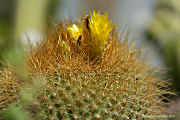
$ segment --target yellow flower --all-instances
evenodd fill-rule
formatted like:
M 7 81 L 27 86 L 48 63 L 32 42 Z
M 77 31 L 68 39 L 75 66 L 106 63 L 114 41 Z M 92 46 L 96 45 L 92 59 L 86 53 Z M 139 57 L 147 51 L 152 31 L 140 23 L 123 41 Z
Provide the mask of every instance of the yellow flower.
M 108 14 L 106 13 L 103 15 L 101 15 L 98 11 L 97 14 L 94 10 L 93 13 L 90 14 L 91 16 L 89 23 L 89 26 L 91 31 L 91 35 L 93 43 L 95 46 L 100 48 L 100 50 L 103 50 L 105 46 L 105 45 L 107 42 L 110 32 L 112 31 L 111 20 L 108 20 Z
M 67 28 L 70 33 L 70 35 L 71 35 L 73 39 L 77 40 L 78 39 L 81 34 L 82 36 L 82 28 L 81 28 L 75 24 L 71 25 L 73 26 Z
M 95 56 L 102 56 L 106 46 L 107 42 L 109 38 L 110 32 L 111 32 L 113 28 L 111 24 L 111 20 L 108 20 L 108 14 L 106 13 L 101 15 L 99 12 L 92 11 L 94 12 L 90 13 L 90 17 L 86 18 L 85 21 L 80 21 L 82 22 L 81 25 L 71 24 L 73 25 L 67 28 L 72 38 L 75 39 L 76 43 L 77 43 L 81 35 L 81 41 L 82 45 L 81 47 L 85 46 L 85 50 L 87 46 L 88 48 L 89 46 L 90 53 L 91 53 Z

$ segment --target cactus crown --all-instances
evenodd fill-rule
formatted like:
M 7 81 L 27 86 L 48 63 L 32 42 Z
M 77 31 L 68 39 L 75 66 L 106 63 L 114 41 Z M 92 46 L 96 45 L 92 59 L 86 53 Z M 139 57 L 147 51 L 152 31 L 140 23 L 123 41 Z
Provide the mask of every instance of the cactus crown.
M 29 72 L 30 82 L 35 76 L 39 75 L 47 78 L 42 80 L 46 81 L 44 85 L 35 92 L 36 102 L 30 103 L 33 104 L 24 110 L 31 110 L 33 118 L 38 119 L 46 120 L 53 119 L 100 119 L 142 119 L 144 115 L 150 115 L 161 114 L 163 111 L 163 104 L 162 100 L 165 98 L 159 97 L 168 92 L 162 88 L 164 88 L 165 82 L 160 79 L 156 76 L 155 71 L 141 61 L 138 50 L 132 48 L 132 46 L 128 44 L 128 40 L 123 41 L 121 37 L 119 37 L 115 28 L 111 26 L 111 21 L 107 19 L 107 14 L 102 15 L 98 12 L 93 12 L 88 16 L 84 17 L 83 19 L 75 24 L 68 23 L 66 24 L 58 24 L 55 29 L 50 32 L 49 31 L 46 39 L 35 47 L 33 47 L 28 54 L 27 61 L 26 60 Z M 11 86 L 15 86 L 15 82 L 11 82 Z M 0 97 L 0 105 L 3 104 Z

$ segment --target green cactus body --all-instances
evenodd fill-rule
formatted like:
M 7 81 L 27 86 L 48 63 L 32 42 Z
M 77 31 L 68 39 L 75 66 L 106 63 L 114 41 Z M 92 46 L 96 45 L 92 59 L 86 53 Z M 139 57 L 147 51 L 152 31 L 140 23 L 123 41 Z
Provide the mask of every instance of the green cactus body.
M 56 31 L 49 33 L 46 40 L 34 48 L 28 53 L 27 64 L 31 79 L 37 75 L 41 75 L 45 77 L 45 79 L 41 79 L 46 82 L 39 88 L 35 94 L 36 99 L 26 107 L 24 107 L 26 111 L 31 111 L 32 118 L 36 119 L 49 120 L 105 120 L 142 120 L 144 115 L 158 115 L 163 113 L 164 105 L 162 95 L 168 92 L 164 89 L 160 88 L 167 83 L 156 76 L 156 70 L 145 64 L 141 61 L 139 52 L 129 44 L 127 38 L 124 42 L 121 37 L 119 37 L 115 28 L 111 26 L 111 22 L 108 21 L 106 16 L 93 12 L 93 23 L 90 16 L 84 20 L 84 19 L 75 26 L 75 32 L 73 27 L 69 30 L 68 26 L 73 26 L 70 24 L 60 24 L 55 27 Z M 81 43 L 77 45 L 77 37 L 73 37 L 76 33 L 82 36 Z M 106 25 L 107 31 L 98 27 L 98 26 Z M 98 50 L 98 53 L 95 47 L 90 47 L 94 44 L 90 42 L 95 42 Z M 83 24 L 89 20 L 92 23 L 90 28 L 87 23 Z M 68 52 L 62 44 L 62 41 L 68 48 Z M 97 34 L 90 32 L 96 29 Z M 93 39 L 97 36 L 98 39 Z M 101 37 L 104 38 L 101 42 Z M 101 36 L 104 32 L 106 34 Z

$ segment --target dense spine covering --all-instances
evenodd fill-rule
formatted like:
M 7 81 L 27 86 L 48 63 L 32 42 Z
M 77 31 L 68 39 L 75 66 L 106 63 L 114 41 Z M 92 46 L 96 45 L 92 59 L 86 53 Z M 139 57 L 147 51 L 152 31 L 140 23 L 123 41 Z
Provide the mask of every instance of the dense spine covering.
M 48 34 L 46 39 L 35 47 L 28 53 L 27 64 L 31 79 L 37 75 L 45 76 L 45 84 L 39 88 L 35 94 L 36 98 L 36 107 L 30 108 L 25 110 L 33 109 L 32 117 L 35 119 L 49 120 L 72 119 L 76 119 L 80 120 L 87 119 L 102 120 L 107 119 L 111 120 L 112 119 L 118 120 L 123 119 L 129 120 L 134 119 L 143 119 L 143 115 L 158 115 L 163 113 L 164 105 L 162 101 L 163 100 L 161 96 L 168 92 L 165 90 L 160 88 L 165 86 L 165 82 L 158 78 L 155 73 L 155 70 L 151 68 L 140 60 L 138 50 L 132 48 L 127 39 L 124 41 L 119 36 L 116 30 L 112 25 L 110 20 L 108 20 L 107 14 L 102 15 L 98 12 L 94 12 L 89 16 L 85 17 L 79 22 L 75 24 L 59 24 L 55 27 L 55 31 L 53 30 Z

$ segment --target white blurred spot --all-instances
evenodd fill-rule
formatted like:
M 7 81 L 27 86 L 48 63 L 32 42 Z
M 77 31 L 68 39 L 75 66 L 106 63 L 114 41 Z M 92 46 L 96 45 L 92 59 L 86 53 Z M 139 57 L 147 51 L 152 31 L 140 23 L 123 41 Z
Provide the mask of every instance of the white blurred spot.
M 26 32 L 21 35 L 21 39 L 24 44 L 24 45 L 28 46 L 30 44 L 34 46 L 36 46 L 37 42 L 38 42 L 43 39 L 43 37 L 42 33 L 37 31 L 33 29 L 30 29 L 30 30 Z

